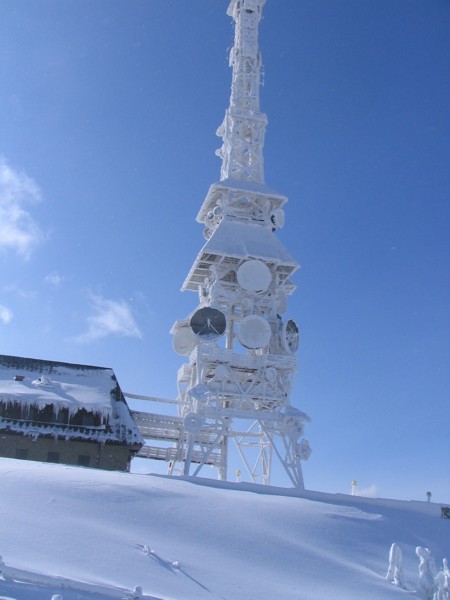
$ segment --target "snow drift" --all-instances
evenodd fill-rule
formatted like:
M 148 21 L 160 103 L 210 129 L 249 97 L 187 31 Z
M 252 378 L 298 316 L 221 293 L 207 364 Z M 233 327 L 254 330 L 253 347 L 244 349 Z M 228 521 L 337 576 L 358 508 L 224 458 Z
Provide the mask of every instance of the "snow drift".
M 133 598 L 132 590 L 140 585 L 145 599 L 180 600 L 345 600 L 353 599 L 386 600 L 414 595 L 418 571 L 415 546 L 430 547 L 438 565 L 450 554 L 450 520 L 440 519 L 440 506 L 432 503 L 373 499 L 352 496 L 307 492 L 242 483 L 227 483 L 204 479 L 190 480 L 160 476 L 112 472 L 0 458 L 1 496 L 0 551 L 4 564 L 0 581 L 0 594 L 19 600 L 50 600 L 53 594 L 60 594 L 64 600 Z M 394 541 L 401 547 L 407 592 L 386 581 L 389 550 Z

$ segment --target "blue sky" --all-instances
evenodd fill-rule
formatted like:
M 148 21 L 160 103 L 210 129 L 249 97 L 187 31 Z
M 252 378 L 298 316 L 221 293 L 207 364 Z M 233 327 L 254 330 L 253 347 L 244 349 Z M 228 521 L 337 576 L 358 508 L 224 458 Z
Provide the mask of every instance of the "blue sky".
M 267 0 L 259 36 L 266 74 L 260 104 L 269 117 L 265 148 L 266 184 L 289 197 L 281 240 L 302 265 L 295 279 L 298 289 L 289 300 L 288 316 L 296 319 L 302 332 L 298 375 L 292 402 L 313 417 L 307 432 L 314 453 L 303 469 L 307 488 L 348 493 L 355 478 L 360 492 L 389 497 L 423 499 L 429 489 L 437 501 L 450 501 L 449 445 L 450 379 L 449 188 L 450 3 L 441 0 Z M 176 396 L 176 373 L 183 360 L 173 352 L 170 328 L 176 319 L 185 317 L 197 306 L 197 296 L 179 290 L 203 242 L 202 227 L 194 220 L 211 183 L 219 179 L 220 160 L 213 154 L 222 142 L 215 135 L 229 101 L 231 76 L 226 55 L 234 36 L 226 0 L 3 0 L 0 36 L 0 353 L 113 367 L 125 391 L 171 398 Z

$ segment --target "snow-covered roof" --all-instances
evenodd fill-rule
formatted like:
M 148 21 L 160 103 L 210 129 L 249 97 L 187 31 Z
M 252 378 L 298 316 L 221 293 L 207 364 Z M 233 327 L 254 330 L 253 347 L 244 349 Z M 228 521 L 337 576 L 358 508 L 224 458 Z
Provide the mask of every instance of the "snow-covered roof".
M 218 198 L 220 198 L 225 191 L 237 191 L 249 194 L 254 194 L 261 197 L 265 197 L 271 200 L 273 207 L 282 207 L 288 200 L 286 196 L 272 189 L 263 183 L 251 182 L 240 180 L 236 180 L 227 178 L 212 184 L 196 218 L 197 222 L 203 222 L 208 211 L 213 208 Z
M 213 235 L 204 246 L 203 251 L 208 253 L 234 257 L 250 257 L 297 268 L 299 264 L 286 249 L 274 233 L 265 227 L 258 225 L 241 223 L 224 220 L 218 227 Z
M 82 409 L 98 414 L 112 426 L 111 437 L 117 425 L 124 425 L 128 433 L 128 441 L 140 442 L 140 437 L 114 373 L 112 369 L 100 367 L 59 362 L 39 359 L 0 355 L 0 403 L 16 403 L 43 408 L 49 404 L 58 409 L 67 409 L 72 416 Z
M 278 265 L 286 276 L 290 276 L 300 266 L 271 230 L 261 225 L 242 223 L 224 219 L 218 226 L 211 237 L 202 248 L 190 272 L 183 285 L 183 289 L 197 290 L 198 284 L 204 280 L 204 264 L 213 264 L 227 257 L 239 260 L 245 260 L 250 258 L 259 259 Z

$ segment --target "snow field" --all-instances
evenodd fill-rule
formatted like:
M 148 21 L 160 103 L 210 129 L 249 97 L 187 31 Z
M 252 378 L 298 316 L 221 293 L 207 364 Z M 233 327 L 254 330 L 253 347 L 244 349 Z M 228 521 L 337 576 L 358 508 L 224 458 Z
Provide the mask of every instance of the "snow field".
M 34 593 L 33 600 L 51 600 L 50 590 L 63 595 L 64 600 L 122 598 L 137 585 L 143 586 L 144 597 L 167 600 L 308 600 L 390 599 L 414 593 L 419 565 L 414 549 L 419 545 L 431 548 L 439 567 L 445 555 L 450 557 L 450 521 L 440 519 L 440 506 L 432 503 L 374 499 L 272 488 L 243 483 L 225 483 L 204 479 L 196 481 L 152 475 L 130 474 L 0 458 L 1 496 L 0 553 L 7 568 L 47 577 L 49 585 Z M 407 592 L 385 581 L 389 551 L 394 540 L 403 550 Z M 28 600 L 26 586 L 13 581 L 0 582 L 0 592 L 20 600 Z M 58 588 L 58 578 L 65 578 L 65 591 Z

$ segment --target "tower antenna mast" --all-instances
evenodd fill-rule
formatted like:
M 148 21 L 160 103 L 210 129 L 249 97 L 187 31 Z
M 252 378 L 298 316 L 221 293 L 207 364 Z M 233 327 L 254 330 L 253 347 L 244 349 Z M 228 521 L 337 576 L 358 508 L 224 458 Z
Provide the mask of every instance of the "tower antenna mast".
M 234 45 L 231 50 L 229 62 L 232 69 L 232 80 L 230 105 L 225 114 L 224 120 L 217 133 L 223 140 L 223 146 L 216 152 L 222 159 L 221 178 L 260 183 L 264 183 L 263 158 L 263 147 L 267 118 L 265 114 L 260 112 L 260 96 L 259 96 L 262 62 L 258 41 L 258 32 L 264 4 L 266 0 L 256 0 L 252 1 L 232 0 L 226 13 L 234 19 L 235 25 Z
M 230 104 L 217 132 L 224 142 L 217 153 L 222 160 L 220 181 L 212 184 L 197 216 L 197 221 L 203 224 L 205 241 L 181 289 L 198 293 L 199 304 L 186 318 L 176 321 L 172 329 L 174 350 L 188 359 L 178 371 L 178 416 L 162 421 L 151 416 L 143 417 L 143 424 L 156 438 L 163 430 L 166 441 L 175 440 L 173 446 L 157 452 L 155 448 L 147 448 L 149 457 L 169 460 L 169 473 L 196 476 L 203 473 L 206 466 L 217 468 L 219 479 L 228 480 L 228 465 L 233 462 L 233 472 L 239 462 L 239 474 L 257 483 L 270 484 L 273 462 L 278 460 L 293 487 L 304 489 L 301 460 L 309 457 L 311 450 L 303 435 L 309 416 L 291 404 L 290 397 L 297 366 L 295 355 L 299 345 L 299 328 L 294 320 L 285 317 L 288 296 L 296 289 L 290 277 L 300 266 L 275 235 L 277 230 L 283 226 L 286 197 L 268 188 L 264 182 L 263 149 L 267 117 L 260 110 L 259 90 L 262 64 L 258 41 L 258 32 L 265 0 L 231 0 L 227 11 L 235 23 L 234 45 L 230 53 L 232 76 Z

